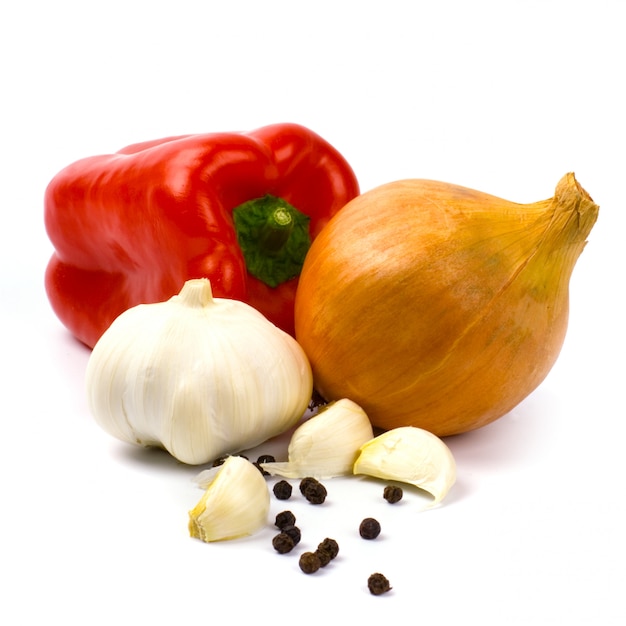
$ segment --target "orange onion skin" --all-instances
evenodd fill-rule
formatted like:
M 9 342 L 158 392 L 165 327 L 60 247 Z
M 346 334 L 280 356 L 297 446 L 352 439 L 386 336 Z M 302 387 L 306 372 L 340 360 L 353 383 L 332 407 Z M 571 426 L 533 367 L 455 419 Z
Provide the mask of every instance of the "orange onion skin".
M 357 196 L 335 215 L 312 244 L 302 269 L 295 305 L 296 337 L 311 362 L 316 390 L 328 401 L 347 397 L 361 406 L 377 428 L 388 429 L 411 424 L 443 437 L 483 427 L 509 412 L 539 386 L 555 363 L 564 342 L 568 323 L 569 283 L 573 269 L 600 210 L 570 172 L 559 181 L 553 198 L 530 204 L 518 204 L 481 192 L 443 182 L 416 179 L 391 182 Z

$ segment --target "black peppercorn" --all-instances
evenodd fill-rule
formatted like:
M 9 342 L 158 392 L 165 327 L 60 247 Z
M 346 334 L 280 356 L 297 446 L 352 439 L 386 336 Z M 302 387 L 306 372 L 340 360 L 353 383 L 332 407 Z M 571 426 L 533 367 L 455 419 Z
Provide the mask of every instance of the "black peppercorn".
M 325 567 L 330 561 L 336 557 L 339 551 L 338 543 L 333 539 L 327 538 L 318 545 L 316 553 L 320 559 L 321 567 Z
M 327 496 L 327 491 L 323 484 L 315 479 L 303 479 L 308 481 L 307 482 L 303 490 L 301 485 L 301 490 L 305 498 L 312 504 L 323 504 Z
M 317 549 L 315 553 L 318 557 L 320 561 L 320 567 L 325 567 L 332 560 L 329 553 L 323 550 L 322 550 Z
M 278 500 L 286 500 L 290 498 L 292 494 L 292 485 L 285 480 L 281 480 L 275 484 L 273 488 L 273 492 L 275 496 Z
M 300 568 L 304 573 L 309 574 L 314 573 L 319 570 L 321 566 L 321 562 L 319 556 L 313 552 L 305 552 L 300 556 L 299 563 Z
M 256 462 L 260 464 L 265 463 L 271 463 L 275 462 L 275 458 L 273 455 L 265 454 L 266 455 L 261 455 L 258 457 Z
M 389 581 L 383 574 L 379 573 L 373 573 L 368 579 L 368 588 L 371 594 L 376 595 L 380 595 L 390 590 L 391 588 Z
M 339 549 L 338 543 L 333 539 L 329 538 L 325 538 L 318 546 L 317 550 L 327 552 L 332 560 L 338 555 Z
M 359 527 L 359 532 L 362 538 L 370 540 L 378 537 L 381 531 L 381 527 L 379 522 L 373 518 L 365 518 L 361 523 Z
M 281 532 L 282 532 L 290 536 L 294 542 L 294 545 L 298 544 L 301 539 L 301 531 L 297 526 L 293 525 L 286 525 L 281 528 Z
M 269 476 L 270 474 L 263 468 L 259 462 L 253 462 L 253 464 L 260 472 L 263 476 Z
M 305 495 L 305 492 L 308 486 L 312 484 L 318 483 L 317 479 L 316 479 L 312 477 L 306 477 L 301 480 L 299 485 L 299 489 L 302 495 Z
M 392 485 L 389 485 L 384 488 L 383 496 L 386 501 L 392 504 L 399 502 L 403 496 L 403 491 L 401 487 Z
M 286 526 L 293 526 L 296 520 L 295 515 L 291 511 L 287 510 L 281 512 L 276 515 L 275 522 L 276 527 L 282 530 Z
M 281 532 L 275 536 L 272 541 L 272 545 L 277 552 L 281 554 L 285 554 L 289 552 L 294 548 L 295 544 L 294 540 L 285 532 Z

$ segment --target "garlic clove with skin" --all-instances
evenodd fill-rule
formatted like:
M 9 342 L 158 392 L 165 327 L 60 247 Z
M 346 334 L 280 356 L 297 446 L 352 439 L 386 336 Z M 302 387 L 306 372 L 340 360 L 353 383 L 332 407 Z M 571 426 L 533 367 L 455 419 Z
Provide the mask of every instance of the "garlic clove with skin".
M 373 430 L 369 418 L 360 406 L 345 398 L 324 406 L 313 416 L 299 426 L 292 435 L 288 448 L 288 462 L 278 462 L 262 463 L 261 467 L 270 474 L 291 478 L 301 478 L 310 476 L 319 479 L 351 474 L 355 460 L 362 445 L 373 437 Z
M 252 534 L 260 529 L 267 522 L 270 505 L 270 496 L 266 481 L 259 469 L 248 460 L 240 456 L 229 456 L 218 469 L 200 500 L 189 513 L 189 530 L 191 537 L 207 542 L 211 542 L 235 539 Z
M 426 430 L 417 427 L 405 426 L 387 431 L 363 445 L 353 467 L 353 473 L 411 484 L 431 494 L 434 498 L 434 505 L 443 500 L 456 480 L 456 463 L 451 451 L 440 438 Z
M 305 414 L 312 394 L 312 373 L 306 355 L 295 339 L 275 326 L 254 308 L 240 301 L 213 297 L 208 279 L 194 279 L 186 282 L 179 294 L 164 302 L 136 306 L 121 314 L 97 342 L 88 361 L 86 379 L 88 403 L 95 420 L 105 431 L 121 440 L 137 445 L 162 447 L 181 462 L 194 465 L 207 463 L 219 457 L 253 447 L 292 428 Z

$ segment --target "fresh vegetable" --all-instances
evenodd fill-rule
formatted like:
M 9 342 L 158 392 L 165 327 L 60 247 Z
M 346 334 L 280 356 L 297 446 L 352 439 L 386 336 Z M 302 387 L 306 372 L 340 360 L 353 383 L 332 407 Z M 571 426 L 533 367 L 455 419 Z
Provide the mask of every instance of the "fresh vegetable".
M 373 430 L 368 417 L 360 407 L 350 400 L 342 399 L 323 407 L 314 415 L 298 426 L 291 437 L 288 447 L 288 462 L 261 463 L 261 467 L 270 474 L 291 478 L 313 477 L 318 479 L 351 474 L 353 465 L 361 445 L 373 437 Z
M 443 500 L 456 480 L 456 463 L 451 451 L 442 439 L 425 430 L 410 426 L 404 426 L 384 432 L 362 446 L 353 468 L 354 474 L 401 482 L 413 485 L 431 494 L 434 498 L 434 505 Z
M 106 331 L 94 347 L 87 364 L 86 383 L 89 406 L 98 424 L 113 436 L 134 444 L 162 447 L 183 463 L 200 464 L 257 445 L 295 425 L 304 415 L 311 397 L 312 377 L 306 357 L 295 339 L 272 324 L 257 310 L 240 301 L 213 297 L 209 279 L 194 279 L 186 282 L 179 294 L 164 302 L 139 305 L 122 313 Z
M 570 172 L 559 181 L 554 198 L 531 204 L 518 204 L 463 187 L 427 180 L 396 181 L 366 192 L 349 203 L 327 225 L 311 247 L 302 270 L 295 307 L 296 336 L 311 361 L 316 389 L 327 400 L 348 397 L 362 407 L 375 426 L 386 429 L 409 425 L 421 427 L 443 437 L 482 426 L 509 412 L 542 382 L 556 360 L 565 337 L 568 317 L 568 289 L 571 273 L 598 215 L 598 207 Z
M 314 132 L 295 124 L 275 124 L 247 133 L 224 133 L 185 135 L 131 145 L 115 153 L 82 159 L 61 170 L 50 182 L 45 193 L 45 226 L 55 249 L 46 271 L 45 286 L 52 307 L 59 319 L 80 340 L 91 348 L 118 315 L 137 304 L 163 301 L 178 293 L 188 278 L 210 278 L 215 296 L 241 300 L 253 306 L 284 331 L 293 334 L 293 305 L 301 264 L 308 247 L 333 214 L 360 191 L 351 167 L 335 148 Z
M 253 534 L 267 523 L 270 506 L 270 497 L 266 482 L 259 470 L 251 462 L 240 456 L 231 456 L 219 467 L 212 481 L 197 504 L 189 513 L 189 522 L 188 526 L 191 537 L 200 539 L 205 542 L 210 542 L 234 539 Z

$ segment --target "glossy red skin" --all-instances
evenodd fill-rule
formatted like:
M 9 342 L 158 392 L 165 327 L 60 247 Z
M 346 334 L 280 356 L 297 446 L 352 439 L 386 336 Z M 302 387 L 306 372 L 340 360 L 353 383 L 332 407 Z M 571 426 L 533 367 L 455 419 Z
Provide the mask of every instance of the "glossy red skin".
M 84 158 L 66 167 L 53 178 L 45 192 L 45 227 L 55 250 L 46 269 L 45 285 L 50 304 L 61 321 L 79 340 L 91 348 L 119 314 L 137 304 L 164 301 L 179 292 L 186 279 L 205 277 L 210 278 L 214 296 L 238 299 L 253 306 L 286 332 L 294 334 L 293 310 L 298 277 L 272 288 L 248 274 L 236 237 L 231 211 L 244 202 L 270 194 L 281 197 L 310 217 L 310 235 L 313 240 L 331 217 L 360 192 L 353 170 L 337 150 L 312 131 L 296 124 L 276 124 L 245 133 L 219 133 L 179 136 L 131 145 L 114 154 Z

